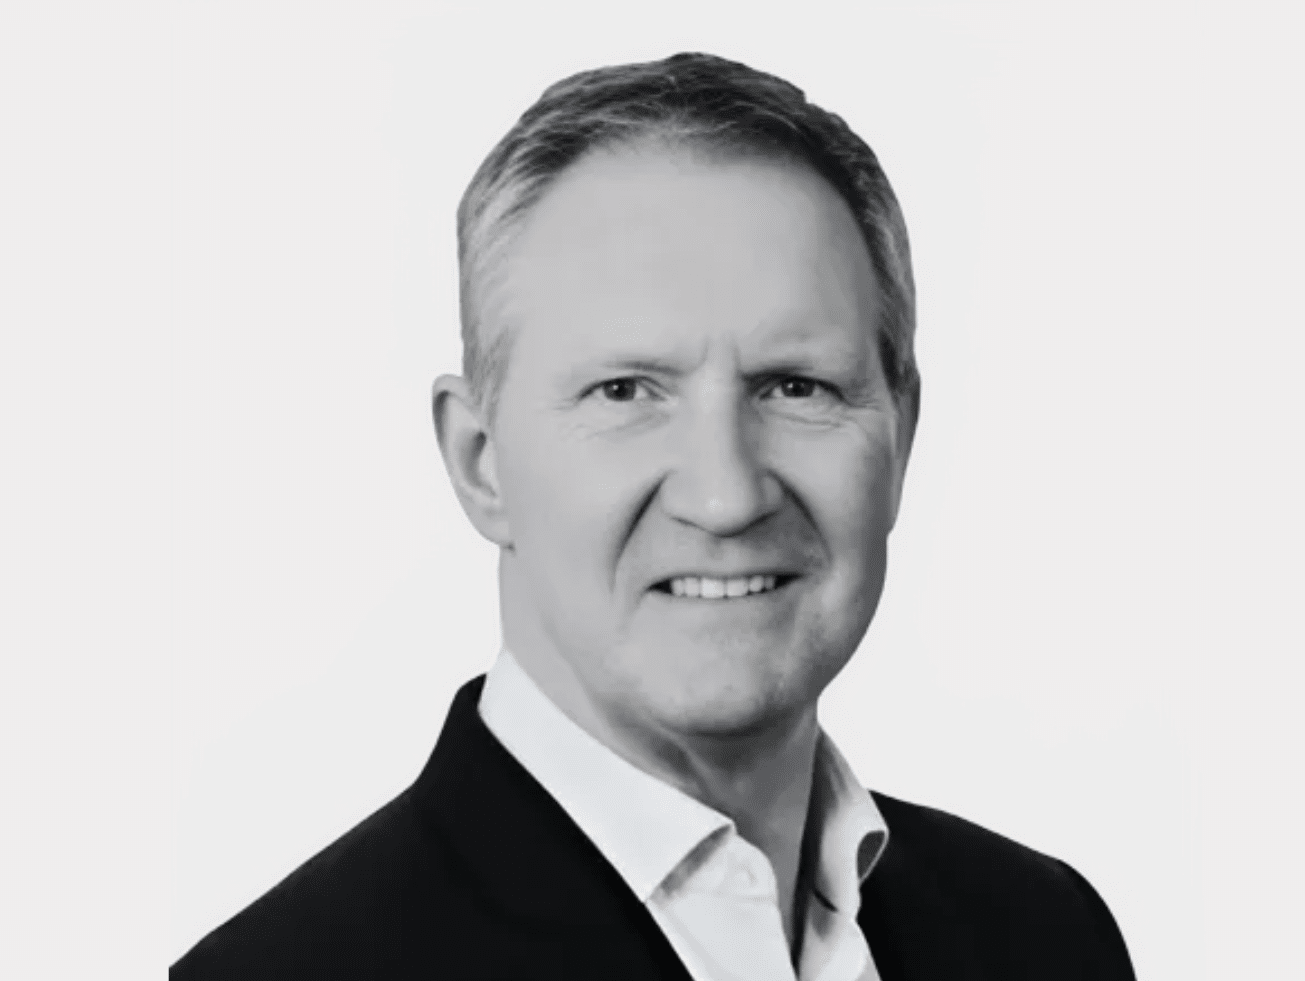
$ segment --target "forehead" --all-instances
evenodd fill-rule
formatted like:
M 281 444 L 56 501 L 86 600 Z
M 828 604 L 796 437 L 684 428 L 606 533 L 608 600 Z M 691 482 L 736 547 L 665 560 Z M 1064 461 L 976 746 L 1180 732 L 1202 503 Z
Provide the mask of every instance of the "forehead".
M 503 322 L 526 336 L 517 339 L 535 349 L 541 341 L 608 346 L 635 340 L 695 345 L 726 334 L 738 342 L 780 331 L 792 336 L 835 331 L 869 337 L 878 309 L 878 290 L 865 242 L 847 204 L 819 175 L 800 165 L 756 159 L 723 159 L 681 150 L 620 150 L 593 153 L 562 174 L 525 218 L 506 258 L 496 297 Z

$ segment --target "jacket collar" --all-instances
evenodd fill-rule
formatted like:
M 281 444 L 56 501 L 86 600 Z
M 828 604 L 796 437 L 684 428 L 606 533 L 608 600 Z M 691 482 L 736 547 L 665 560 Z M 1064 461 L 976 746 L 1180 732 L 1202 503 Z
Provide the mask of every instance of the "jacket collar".
M 536 778 L 612 864 L 643 903 L 712 837 L 719 840 L 721 832 L 735 833 L 733 822 L 726 816 L 635 766 L 576 724 L 542 692 L 505 646 L 487 677 L 477 710 L 492 734 Z M 807 832 L 814 850 L 813 885 L 827 908 L 855 911 L 859 900 L 858 890 L 885 845 L 889 832 L 876 806 L 828 735 L 821 729 L 816 747 Z
M 920 821 L 907 811 L 910 806 L 874 791 L 870 793 L 892 827 L 900 829 L 894 833 L 891 847 L 886 848 L 872 876 L 863 881 L 858 919 L 883 981 L 995 981 L 982 971 L 972 920 L 957 905 L 953 894 L 943 886 L 931 865 L 919 855 L 911 833 L 902 834 Z
M 409 793 L 425 827 L 435 838 L 446 843 L 485 903 L 512 919 L 560 926 L 613 929 L 637 935 L 666 977 L 689 977 L 646 909 L 615 870 L 542 786 L 515 760 L 486 727 L 476 710 L 486 677 L 482 675 L 465 684 L 455 696 L 434 751 Z M 990 981 L 979 970 L 972 929 L 927 864 L 916 856 L 908 837 L 895 835 L 861 889 L 860 921 L 883 981 Z M 874 800 L 892 827 L 910 820 L 899 802 L 875 793 Z
M 561 924 L 611 925 L 642 916 L 655 928 L 648 914 L 614 869 L 541 785 L 514 759 L 485 726 L 476 709 L 486 677 L 482 675 L 465 684 L 455 696 L 439 739 L 426 765 L 410 791 L 418 811 L 433 832 L 448 842 L 470 879 L 482 887 L 487 900 L 515 917 Z

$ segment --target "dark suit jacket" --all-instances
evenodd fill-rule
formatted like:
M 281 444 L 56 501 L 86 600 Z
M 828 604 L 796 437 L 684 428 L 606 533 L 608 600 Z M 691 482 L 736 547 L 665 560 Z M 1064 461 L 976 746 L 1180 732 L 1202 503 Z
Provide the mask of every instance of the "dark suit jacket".
M 652 917 L 611 866 L 560 807 L 484 726 L 477 709 L 483 675 L 458 691 L 434 751 L 415 784 L 195 946 L 169 971 L 173 981 L 291 979 L 602 979 L 606 981 L 692 980 Z M 950 815 L 874 793 L 891 833 L 879 865 L 863 886 L 859 919 L 883 981 L 1016 981 L 1020 979 L 1133 979 L 1126 947 L 1111 914 L 1091 886 L 1070 867 Z

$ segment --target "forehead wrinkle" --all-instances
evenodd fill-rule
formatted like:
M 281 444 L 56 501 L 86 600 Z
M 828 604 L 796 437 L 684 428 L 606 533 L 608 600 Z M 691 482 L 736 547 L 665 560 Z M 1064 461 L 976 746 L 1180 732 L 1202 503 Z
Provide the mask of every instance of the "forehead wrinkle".
M 744 168 L 767 183 L 786 177 L 786 193 L 774 196 L 773 203 L 802 212 L 801 231 L 807 232 L 812 210 L 825 219 L 824 234 L 814 236 L 835 254 L 822 257 L 817 249 L 780 250 L 794 263 L 773 269 L 734 303 L 726 302 L 721 288 L 703 290 L 689 285 L 715 267 L 686 268 L 674 260 L 679 251 L 626 256 L 628 268 L 641 270 L 628 283 L 636 292 L 627 301 L 637 306 L 643 296 L 652 302 L 654 322 L 643 325 L 621 321 L 621 292 L 586 297 L 574 294 L 567 266 L 552 267 L 561 257 L 551 249 L 529 262 L 522 262 L 521 248 L 536 237 L 566 199 L 568 183 L 573 196 L 585 168 L 580 165 L 556 184 L 524 218 L 515 240 L 500 258 L 494 299 L 499 317 L 535 333 L 556 317 L 570 319 L 569 338 L 590 351 L 575 351 L 563 372 L 567 377 L 604 364 L 666 374 L 682 373 L 711 356 L 722 343 L 730 350 L 736 371 L 742 362 L 856 362 L 860 368 L 877 349 L 854 340 L 875 331 L 848 329 L 847 320 L 874 321 L 879 303 L 874 273 L 847 207 L 810 175 L 771 166 Z M 586 236 L 575 237 L 576 226 L 562 221 L 567 247 L 589 253 L 598 243 Z M 533 346 L 545 351 L 551 344 L 546 329 L 535 335 Z M 576 335 L 574 315 L 582 323 L 594 314 L 601 319 Z M 581 225 L 597 217 L 591 206 L 567 218 L 581 217 Z M 789 306 L 795 294 L 809 294 L 802 310 Z M 716 272 L 728 275 L 748 266 L 727 263 Z M 709 309 L 696 302 L 714 293 L 718 302 Z M 541 289 L 518 290 L 530 283 L 540 283 Z M 622 246 L 642 246 L 638 236 Z M 717 317 L 733 321 L 722 329 Z M 599 179 L 597 191 L 611 191 Z M 689 305 L 679 302 L 682 288 Z M 550 296 L 561 301 L 554 308 Z
M 873 347 L 874 328 L 860 323 L 859 311 L 848 311 L 846 316 L 828 316 L 823 314 L 767 317 L 746 333 L 744 348 L 757 363 L 787 362 L 808 363 L 833 361 L 841 364 L 864 362 Z
M 827 330 L 805 324 L 772 331 L 760 326 L 751 329 L 744 336 L 699 334 L 692 339 L 670 339 L 665 349 L 660 350 L 647 342 L 647 331 L 640 331 L 629 345 L 599 343 L 594 349 L 562 367 L 562 376 L 569 382 L 598 372 L 628 372 L 682 378 L 709 362 L 714 363 L 724 360 L 744 378 L 774 373 L 818 372 L 828 374 L 850 366 L 855 374 L 863 374 L 874 351 L 862 332 L 839 329 Z
M 679 370 L 701 362 L 708 352 L 711 340 L 708 332 L 686 319 L 669 318 L 660 315 L 644 317 L 638 322 L 631 320 L 600 325 L 582 335 L 591 343 L 591 354 L 586 355 L 586 360 L 643 364 L 652 367 L 659 366 L 668 370 Z

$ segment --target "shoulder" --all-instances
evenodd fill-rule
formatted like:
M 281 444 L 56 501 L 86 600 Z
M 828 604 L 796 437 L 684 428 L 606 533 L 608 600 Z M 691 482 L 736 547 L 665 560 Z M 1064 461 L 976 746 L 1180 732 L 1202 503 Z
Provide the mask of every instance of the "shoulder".
M 1014 964 L 1063 964 L 1064 976 L 1131 979 L 1133 975 L 1123 937 L 1105 902 L 1087 880 L 1068 864 L 954 815 L 871 792 L 889 828 L 889 843 L 879 866 L 866 882 L 867 893 L 881 903 L 893 903 L 895 894 L 906 891 L 954 923 L 990 964 L 1001 965 L 1006 976 L 1015 977 Z
M 952 883 L 959 885 L 971 882 L 976 886 L 996 882 L 1007 888 L 1023 886 L 1036 891 L 1059 891 L 1071 887 L 1066 866 L 1061 862 L 969 821 L 938 809 L 898 800 L 877 792 L 871 792 L 888 826 L 893 848 L 909 852 L 912 859 L 925 864 Z
M 424 827 L 416 814 L 409 791 L 399 796 L 294 871 L 262 897 L 200 941 L 169 972 L 173 981 L 299 977 L 334 978 L 370 976 L 383 964 L 385 977 L 405 977 L 410 964 L 390 962 L 399 957 L 409 958 L 436 939 L 429 936 L 431 924 L 449 920 L 445 915 L 460 904 L 453 901 L 459 874 L 444 845 Z

